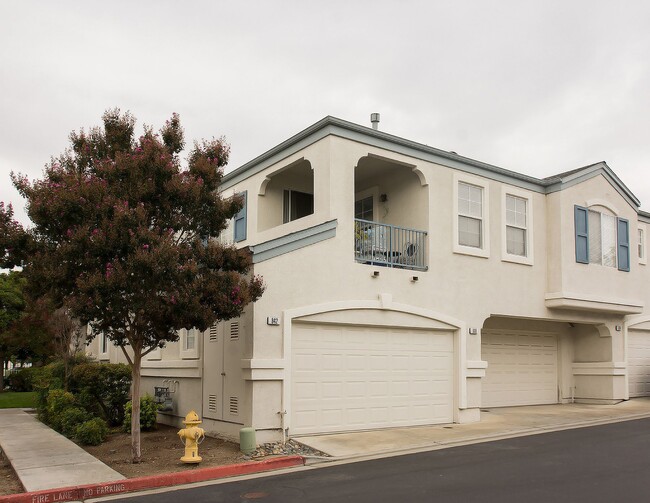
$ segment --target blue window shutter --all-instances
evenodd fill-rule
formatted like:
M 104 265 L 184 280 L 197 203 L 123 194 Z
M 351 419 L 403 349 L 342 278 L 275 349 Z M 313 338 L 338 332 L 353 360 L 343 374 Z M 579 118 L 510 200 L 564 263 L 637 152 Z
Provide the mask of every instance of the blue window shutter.
M 243 206 L 241 210 L 235 215 L 234 220 L 234 241 L 237 242 L 245 240 L 247 236 L 247 191 L 237 194 L 237 196 L 243 198 Z
M 630 269 L 629 233 L 629 223 L 627 219 L 617 218 L 617 225 L 618 269 L 622 271 L 629 271 Z
M 589 262 L 589 249 L 588 226 L 588 212 L 587 208 L 581 207 L 576 205 L 574 208 L 575 230 L 575 240 L 576 262 L 588 264 Z

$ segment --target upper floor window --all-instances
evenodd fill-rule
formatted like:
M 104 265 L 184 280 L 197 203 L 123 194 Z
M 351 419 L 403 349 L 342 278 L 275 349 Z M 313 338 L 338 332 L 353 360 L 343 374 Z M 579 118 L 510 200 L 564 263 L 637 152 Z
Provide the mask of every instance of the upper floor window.
M 313 214 L 314 210 L 314 196 L 311 194 L 294 190 L 285 189 L 283 195 L 283 223 L 287 223 L 309 215 Z
M 514 187 L 502 186 L 501 220 L 502 226 L 502 260 L 528 265 L 533 265 L 533 217 L 532 194 Z
M 527 247 L 527 200 L 523 198 L 507 194 L 506 197 L 506 249 L 508 254 L 516 255 L 526 257 L 528 252 Z
M 373 197 L 372 195 L 355 201 L 355 218 L 369 221 L 373 221 Z
M 645 248 L 646 250 L 645 241 L 645 232 L 643 228 L 638 228 L 638 251 L 639 263 L 645 265 L 647 262 L 647 258 Z
M 454 174 L 453 225 L 453 252 L 458 253 L 477 256 L 485 258 L 489 257 L 489 234 L 488 230 L 489 214 L 488 182 L 481 178 L 457 172 Z
M 233 221 L 233 237 L 235 242 L 237 242 L 245 240 L 247 236 L 247 190 L 236 195 L 243 199 L 243 205 L 240 211 L 234 216 Z
M 620 270 L 629 271 L 629 224 L 627 220 L 587 208 L 575 206 L 574 212 L 575 226 L 576 261 L 580 263 L 586 263 L 597 264 L 610 267 L 616 267 Z
M 459 182 L 458 189 L 458 243 L 463 246 L 468 246 L 478 248 L 483 248 L 483 188 L 462 182 Z

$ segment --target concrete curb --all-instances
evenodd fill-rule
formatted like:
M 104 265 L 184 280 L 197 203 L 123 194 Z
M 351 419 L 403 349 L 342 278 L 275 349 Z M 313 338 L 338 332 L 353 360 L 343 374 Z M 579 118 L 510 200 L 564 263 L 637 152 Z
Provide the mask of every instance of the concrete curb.
M 135 491 L 186 484 L 234 476 L 268 471 L 297 466 L 303 466 L 305 462 L 303 456 L 293 455 L 264 460 L 192 470 L 183 472 L 176 472 L 103 483 L 60 488 L 4 496 L 0 496 L 0 503 L 55 503 L 71 501 L 83 501 L 87 499 Z

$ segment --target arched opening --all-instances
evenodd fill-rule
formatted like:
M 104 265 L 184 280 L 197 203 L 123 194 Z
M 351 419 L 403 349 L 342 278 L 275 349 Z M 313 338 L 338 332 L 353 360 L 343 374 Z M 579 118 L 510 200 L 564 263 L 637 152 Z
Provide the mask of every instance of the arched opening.
M 303 158 L 274 173 L 264 181 L 258 195 L 259 200 L 258 209 L 258 231 L 262 231 L 314 214 L 314 177 L 311 163 Z
M 368 155 L 360 159 L 355 168 L 355 252 L 357 262 L 410 269 L 427 270 L 428 191 L 413 165 L 373 155 Z

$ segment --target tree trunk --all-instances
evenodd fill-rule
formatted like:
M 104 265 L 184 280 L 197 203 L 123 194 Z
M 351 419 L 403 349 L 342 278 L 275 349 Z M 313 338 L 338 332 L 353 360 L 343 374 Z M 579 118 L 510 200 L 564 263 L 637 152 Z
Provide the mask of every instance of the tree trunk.
M 136 349 L 133 356 L 132 375 L 132 395 L 131 399 L 132 403 L 131 428 L 132 463 L 141 463 L 140 426 L 140 392 L 141 370 L 141 353 Z

